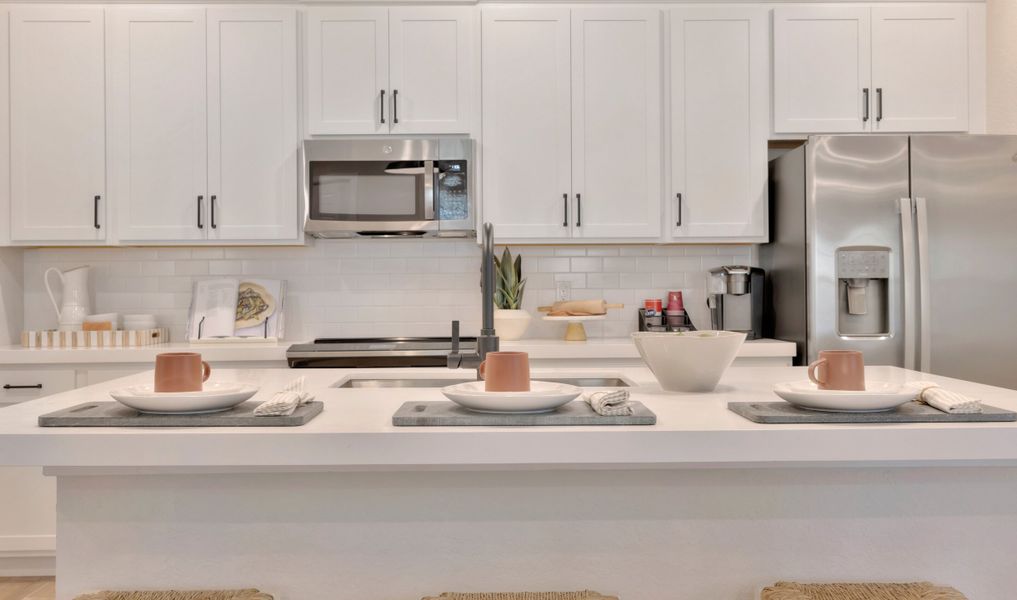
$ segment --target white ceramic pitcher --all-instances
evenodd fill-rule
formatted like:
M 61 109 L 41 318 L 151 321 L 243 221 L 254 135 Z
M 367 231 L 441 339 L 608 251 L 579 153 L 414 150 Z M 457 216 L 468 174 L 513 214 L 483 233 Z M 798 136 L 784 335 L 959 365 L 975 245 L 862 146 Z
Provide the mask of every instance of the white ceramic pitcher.
M 66 331 L 80 330 L 85 317 L 92 312 L 88 286 L 90 266 L 82 266 L 62 272 L 56 268 L 48 268 L 44 274 L 44 281 L 47 292 L 56 312 L 60 331 Z M 62 294 L 62 301 L 59 307 L 50 285 L 50 272 L 57 273 L 61 282 Z

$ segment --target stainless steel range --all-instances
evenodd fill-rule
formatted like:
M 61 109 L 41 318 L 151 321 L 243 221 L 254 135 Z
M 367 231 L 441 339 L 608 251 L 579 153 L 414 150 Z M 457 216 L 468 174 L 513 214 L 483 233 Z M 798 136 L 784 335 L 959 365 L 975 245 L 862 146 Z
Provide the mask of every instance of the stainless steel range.
M 350 368 L 447 366 L 449 354 L 453 352 L 453 340 L 449 337 L 392 337 L 388 338 L 322 338 L 310 343 L 292 345 L 287 351 L 287 360 L 290 368 Z M 459 341 L 461 352 L 472 353 L 477 351 L 477 339 L 473 337 L 461 337 Z

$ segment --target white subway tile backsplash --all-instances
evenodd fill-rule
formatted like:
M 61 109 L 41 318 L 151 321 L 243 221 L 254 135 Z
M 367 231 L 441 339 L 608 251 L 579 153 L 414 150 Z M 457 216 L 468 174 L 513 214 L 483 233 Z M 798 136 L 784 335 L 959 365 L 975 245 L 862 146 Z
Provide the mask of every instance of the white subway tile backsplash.
M 48 267 L 68 268 L 89 263 L 93 268 L 96 312 L 153 313 L 170 328 L 173 339 L 183 340 L 193 282 L 213 277 L 261 276 L 288 280 L 286 307 L 286 339 L 301 340 L 317 337 L 409 335 L 448 335 L 451 320 L 459 318 L 465 335 L 479 332 L 480 308 L 479 278 L 480 250 L 475 240 L 317 240 L 293 247 L 27 249 L 25 253 L 25 327 L 33 328 L 55 327 L 55 316 L 42 284 L 42 274 Z M 706 270 L 725 264 L 755 264 L 755 249 L 750 246 L 524 246 L 512 247 L 513 254 L 522 256 L 523 275 L 527 282 L 523 307 L 535 315 L 528 337 L 561 337 L 565 326 L 540 320 L 535 308 L 554 303 L 557 282 L 570 282 L 573 299 L 603 298 L 608 302 L 625 304 L 625 309 L 609 311 L 607 320 L 586 325 L 589 337 L 625 337 L 635 328 L 636 312 L 645 298 L 662 297 L 671 289 L 683 289 L 687 307 L 698 324 L 704 317 Z

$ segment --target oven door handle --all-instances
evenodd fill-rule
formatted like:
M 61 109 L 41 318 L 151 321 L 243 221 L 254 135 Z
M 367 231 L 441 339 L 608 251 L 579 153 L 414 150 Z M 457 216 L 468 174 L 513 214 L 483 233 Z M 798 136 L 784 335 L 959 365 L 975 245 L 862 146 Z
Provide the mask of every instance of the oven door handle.
M 435 220 L 435 201 L 434 190 L 436 181 L 435 181 L 437 174 L 433 160 L 424 160 L 424 165 L 423 198 L 424 220 Z

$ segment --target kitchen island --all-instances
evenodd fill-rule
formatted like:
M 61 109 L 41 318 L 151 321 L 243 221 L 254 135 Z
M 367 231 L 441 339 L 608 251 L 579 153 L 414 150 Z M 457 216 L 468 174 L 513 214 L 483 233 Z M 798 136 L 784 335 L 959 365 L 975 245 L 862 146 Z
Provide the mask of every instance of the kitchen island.
M 632 395 L 659 415 L 656 427 L 394 428 L 390 416 L 405 401 L 442 399 L 438 389 L 345 389 L 333 387 L 348 377 L 467 377 L 469 373 L 432 369 L 371 371 L 262 369 L 245 371 L 217 370 L 216 379 L 259 381 L 262 400 L 300 374 L 326 408 L 314 421 L 300 428 L 198 429 L 43 429 L 35 426 L 38 415 L 89 401 L 105 401 L 111 388 L 149 380 L 146 373 L 8 407 L 0 424 L 0 464 L 45 466 L 58 480 L 58 599 L 97 589 L 255 586 L 284 599 L 410 600 L 449 590 L 595 589 L 631 600 L 753 599 L 762 585 L 778 580 L 931 580 L 956 586 L 974 600 L 1005 599 L 1017 586 L 1017 575 L 1011 567 L 1017 541 L 1017 424 L 757 425 L 725 410 L 728 401 L 771 401 L 773 382 L 804 379 L 804 368 L 730 368 L 715 394 L 664 394 L 644 368 L 611 370 L 634 384 Z M 1017 392 L 933 377 L 890 367 L 867 368 L 868 380 L 931 379 L 1000 407 L 1017 411 Z

